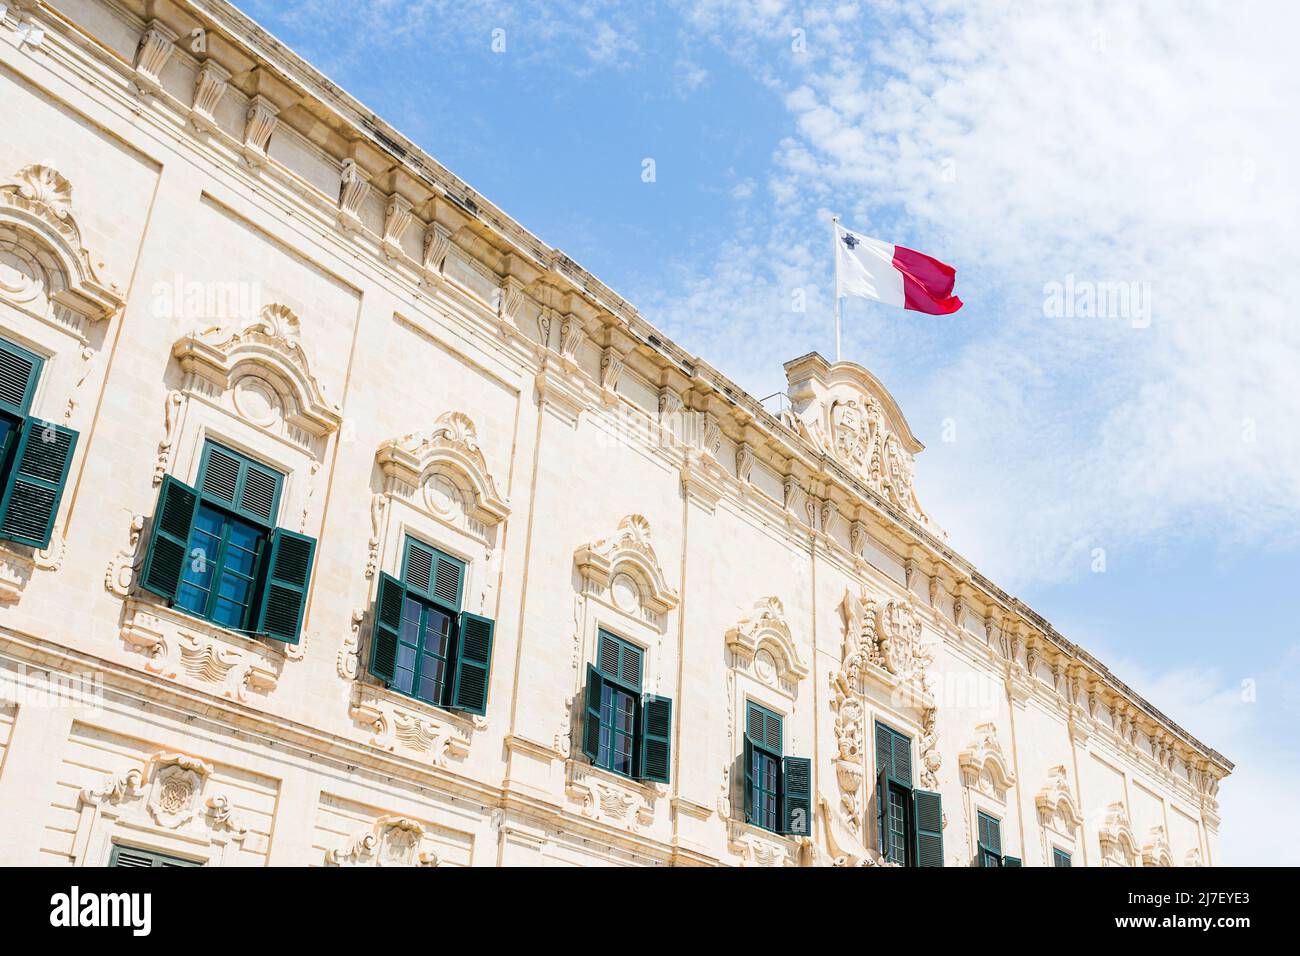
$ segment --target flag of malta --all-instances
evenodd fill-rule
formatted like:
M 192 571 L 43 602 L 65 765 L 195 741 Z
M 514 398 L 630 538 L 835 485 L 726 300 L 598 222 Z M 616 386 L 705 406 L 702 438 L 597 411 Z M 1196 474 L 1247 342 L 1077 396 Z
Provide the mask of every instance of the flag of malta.
M 836 221 L 834 225 L 836 233 L 836 254 L 837 296 L 852 295 L 873 299 L 908 310 L 937 315 L 952 314 L 962 307 L 962 301 L 953 294 L 955 268 L 919 252 L 859 234 L 845 228 Z

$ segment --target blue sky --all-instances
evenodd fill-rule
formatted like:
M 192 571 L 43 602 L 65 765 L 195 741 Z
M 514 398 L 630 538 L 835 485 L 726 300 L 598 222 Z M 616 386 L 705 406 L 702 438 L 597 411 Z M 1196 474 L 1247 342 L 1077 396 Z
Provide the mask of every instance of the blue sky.
M 1300 817 L 1276 812 L 1300 790 L 1300 629 L 1288 604 L 1300 571 L 1300 329 L 1283 308 L 1284 284 L 1300 273 L 1300 207 L 1294 170 L 1300 135 L 1290 117 L 1300 99 L 1300 67 L 1289 45 L 1299 19 L 1289 4 L 933 2 L 921 13 L 902 3 L 700 0 L 690 3 L 242 0 L 242 8 L 514 217 L 637 304 L 646 317 L 760 397 L 783 387 L 781 362 L 814 349 L 832 355 L 830 211 L 858 230 L 925 251 L 955 265 L 965 308 L 951 320 L 897 312 L 858 299 L 846 302 L 844 352 L 881 376 L 928 447 L 918 458 L 919 496 L 957 548 L 1194 733 L 1239 764 L 1221 793 L 1223 859 L 1239 863 L 1300 862 Z M 1067 281 L 1124 284 L 1150 306 L 1103 317 L 1049 315 L 1044 289 Z M 644 160 L 655 161 L 654 183 L 642 181 Z M 792 310 L 796 289 L 807 297 L 807 312 Z

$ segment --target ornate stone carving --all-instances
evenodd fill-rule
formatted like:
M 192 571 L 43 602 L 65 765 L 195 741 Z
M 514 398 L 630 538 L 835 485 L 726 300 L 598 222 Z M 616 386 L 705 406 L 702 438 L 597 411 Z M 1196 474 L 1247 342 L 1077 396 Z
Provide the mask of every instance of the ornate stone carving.
M 387 256 L 394 258 L 404 255 L 401 240 L 412 220 L 413 207 L 410 201 L 399 194 L 394 194 L 390 199 L 386 208 L 384 231 L 380 245 Z
M 426 832 L 423 824 L 413 819 L 394 815 L 386 815 L 376 820 L 372 827 L 355 833 L 341 847 L 325 852 L 325 864 L 330 866 L 417 867 L 430 867 L 439 865 L 438 855 L 431 849 L 420 849 Z
M 784 417 L 785 423 L 820 450 L 832 456 L 848 470 L 895 507 L 921 524 L 930 523 L 914 492 L 914 457 L 923 447 L 911 431 L 892 397 L 871 373 L 853 363 L 842 362 L 830 365 L 816 353 L 787 365 L 793 406 Z
M 649 522 L 642 515 L 628 515 L 621 520 L 615 534 L 576 548 L 574 555 L 575 564 L 585 580 L 600 592 L 607 591 L 616 573 L 625 573 L 637 588 L 637 604 L 646 620 L 662 628 L 664 615 L 678 605 L 678 593 L 671 586 L 654 550 Z
M 194 127 L 201 132 L 213 133 L 218 129 L 216 111 L 227 90 L 231 76 L 231 72 L 213 59 L 207 59 L 200 65 L 196 78 L 189 118 Z
M 792 687 L 807 676 L 811 672 L 800 656 L 784 613 L 782 602 L 776 596 L 760 599 L 750 612 L 725 633 L 726 647 L 734 656 L 733 661 L 743 667 L 754 663 L 758 678 L 769 684 L 779 681 Z M 770 677 L 764 681 L 764 670 L 770 671 Z
M 1165 828 L 1159 825 L 1151 827 L 1141 851 L 1141 855 L 1144 866 L 1155 867 L 1172 867 L 1174 863 Z
M 508 337 L 513 335 L 519 326 L 522 317 L 521 312 L 525 302 L 524 286 L 514 277 L 507 277 L 500 289 L 498 299 L 498 324 L 502 334 Z
M 251 98 L 246 114 L 246 122 L 242 146 L 242 155 L 249 165 L 256 168 L 265 164 L 268 158 L 269 143 L 278 121 L 278 107 L 265 97 L 259 94 Z
M 363 204 L 369 193 L 369 178 L 353 158 L 343 159 L 341 167 L 337 222 L 346 231 L 360 232 L 362 228 L 360 213 Z
M 895 679 L 882 681 L 887 686 L 895 686 L 900 683 L 911 685 L 917 695 L 923 697 L 928 694 L 928 667 L 933 658 L 932 651 L 921 642 L 921 620 L 910 602 L 897 600 L 877 601 L 864 589 L 857 597 L 847 590 L 840 606 L 846 637 L 845 653 L 843 657 L 846 677 L 858 687 L 870 668 L 890 674 Z
M 600 388 L 607 397 L 611 397 L 616 393 L 618 382 L 624 367 L 624 357 L 612 348 L 605 348 L 602 352 L 600 368 Z
M 1098 834 L 1102 855 L 1102 866 L 1134 866 L 1138 857 L 1138 847 L 1130 826 L 1128 814 L 1125 805 L 1121 800 L 1108 805 L 1104 820 Z
M 435 284 L 440 283 L 444 276 L 445 261 L 451 249 L 451 238 L 447 230 L 435 223 L 425 230 L 423 241 L 423 256 L 421 264 L 425 281 Z
M 265 305 L 256 319 L 239 329 L 214 327 L 182 337 L 171 350 L 188 376 L 183 391 L 200 391 L 206 394 L 231 393 L 231 400 L 244 417 L 255 417 L 263 428 L 283 430 L 285 436 L 310 449 L 310 439 L 321 438 L 337 430 L 343 421 L 339 408 L 327 399 L 312 372 L 300 340 L 300 323 L 296 314 L 282 304 Z M 257 415 L 251 415 L 255 397 Z M 241 401 L 248 409 L 240 410 Z
M 782 838 L 756 827 L 733 820 L 728 822 L 728 848 L 740 857 L 740 866 L 775 867 L 792 867 L 800 865 L 799 852 L 808 839 L 799 840 Z
M 1073 835 L 1082 823 L 1082 817 L 1069 786 L 1067 769 L 1063 764 L 1050 768 L 1047 783 L 1038 793 L 1035 799 L 1040 825 L 1044 827 L 1050 827 L 1064 835 Z
M 145 655 L 144 669 L 166 678 L 184 682 L 232 700 L 247 701 L 251 692 L 268 693 L 276 688 L 287 655 L 284 649 L 271 643 L 248 638 L 168 607 L 127 597 L 120 635 L 127 646 Z
M 136 575 L 143 560 L 143 554 L 137 559 L 136 554 L 145 521 L 145 515 L 134 515 L 131 520 L 128 543 L 110 561 L 106 569 L 104 581 L 105 589 L 121 597 L 129 596 Z
M 436 486 L 453 497 L 460 491 L 469 518 L 483 525 L 496 526 L 509 515 L 509 506 L 499 493 L 478 441 L 476 429 L 471 419 L 462 412 L 452 411 L 441 414 L 428 432 L 417 432 L 384 442 L 378 449 L 376 459 L 386 478 L 398 482 L 406 488 L 430 491 L 429 482 L 448 482 Z M 447 477 L 449 472 L 456 480 Z
M 138 91 L 146 95 L 156 94 L 161 88 L 161 74 L 174 51 L 178 34 L 159 20 L 155 19 L 148 23 L 137 47 L 134 64 L 135 75 L 134 84 Z
M 142 808 L 155 825 L 163 829 L 192 831 L 225 830 L 242 839 L 247 830 L 231 807 L 228 795 L 223 792 L 209 792 L 213 766 L 205 761 L 183 753 L 157 751 L 140 767 L 132 767 L 106 777 L 98 786 L 86 787 L 80 793 L 80 803 L 96 807 L 112 805 L 119 808 L 142 800 Z
M 179 412 L 184 396 L 180 390 L 171 390 L 166 395 L 164 407 L 164 437 L 159 443 L 152 483 L 154 487 L 160 486 L 170 466 L 170 460 L 180 416 Z
M 345 638 L 336 659 L 336 670 L 340 677 L 348 681 L 355 680 L 359 674 L 360 670 L 359 650 L 360 646 L 360 630 L 366 613 L 364 608 L 355 608 L 351 615 L 351 624 L 349 636 Z
M 38 256 L 23 273 L 10 267 L 0 266 L 0 296 L 25 304 L 36 295 L 79 316 L 94 320 L 104 319 L 116 312 L 123 300 L 119 289 L 103 277 L 104 263 L 93 258 L 82 243 L 81 231 L 73 212 L 72 187 L 68 180 L 51 167 L 31 164 L 18 171 L 10 181 L 0 184 L 0 241 L 12 230 L 3 246 L 12 246 L 16 250 L 31 247 L 30 236 L 39 248 L 28 248 Z
M 736 476 L 743 489 L 751 483 L 751 476 L 756 460 L 753 449 L 749 444 L 741 442 L 736 448 Z
M 369 731 L 367 743 L 386 751 L 401 752 L 439 767 L 446 767 L 450 758 L 463 759 L 468 755 L 473 731 L 487 728 L 486 718 L 477 717 L 470 719 L 422 704 L 415 700 L 375 686 L 355 684 L 350 711 L 351 718 Z
M 579 805 L 579 812 L 587 818 L 612 823 L 633 832 L 639 832 L 654 823 L 656 804 L 662 789 L 657 785 L 626 781 L 596 770 L 584 761 L 569 759 L 566 763 L 566 782 L 565 793 L 569 800 Z
M 824 797 L 819 799 L 820 812 L 825 850 L 814 847 L 815 865 L 837 867 L 896 867 L 900 864 L 883 860 L 875 850 L 862 848 L 859 834 L 845 832 L 840 828 L 839 820 Z
M 1016 782 L 998 739 L 996 725 L 990 721 L 976 726 L 974 739 L 958 756 L 963 785 L 1005 803 L 1007 790 Z

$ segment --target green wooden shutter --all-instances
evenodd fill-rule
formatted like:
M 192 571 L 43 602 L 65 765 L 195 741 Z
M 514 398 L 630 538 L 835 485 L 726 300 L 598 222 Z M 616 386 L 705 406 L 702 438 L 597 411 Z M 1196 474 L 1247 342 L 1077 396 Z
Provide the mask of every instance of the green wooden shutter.
M 26 418 L 0 501 L 0 537 L 38 548 L 48 547 L 78 437 L 78 432 L 33 418 Z
M 890 767 L 887 762 L 879 768 L 877 775 L 876 795 L 878 832 L 879 838 L 879 853 L 883 860 L 889 860 L 891 852 L 891 832 L 889 816 L 889 790 L 888 783 Z M 881 726 L 877 724 L 877 742 L 879 746 Z
M 1053 866 L 1059 868 L 1072 868 L 1072 863 L 1071 854 L 1058 848 L 1053 848 Z
M 743 748 L 743 768 L 744 782 L 743 805 L 745 822 L 752 824 L 754 820 L 753 793 L 754 784 L 753 755 L 753 743 L 748 732 L 744 735 Z
M 312 538 L 277 527 L 271 537 L 269 554 L 265 567 L 255 631 L 288 644 L 298 644 L 311 574 L 316 541 Z
M 782 788 L 781 801 L 784 815 L 783 824 L 785 833 L 800 836 L 811 836 L 812 806 L 812 772 L 810 759 L 786 756 L 782 761 Z
M 1022 867 L 1022 862 L 1020 858 L 1005 856 L 1002 859 L 1002 866 L 1005 868 L 1018 868 Z
M 263 525 L 272 526 L 277 514 L 283 475 L 239 453 L 210 441 L 205 444 L 199 470 L 198 485 L 204 497 L 228 507 L 241 516 Z
M 890 770 L 892 766 L 892 747 L 893 733 L 889 728 L 879 723 L 875 723 L 875 730 L 876 768 L 878 775 L 881 770 Z
M 665 783 L 669 782 L 670 771 L 672 702 L 669 698 L 646 694 L 642 702 L 641 779 Z
M 600 739 L 601 699 L 603 682 L 599 671 L 592 665 L 588 663 L 585 699 L 584 703 L 583 752 L 593 763 L 598 759 Z
M 395 678 L 398 637 L 401 625 L 402 610 L 406 595 L 406 590 L 402 582 L 388 574 L 381 572 L 379 585 L 374 610 L 374 621 L 369 668 L 371 674 L 387 683 L 391 683 Z
M 0 409 L 20 418 L 26 418 L 31 405 L 44 361 L 41 357 L 8 341 L 0 340 Z
M 912 817 L 915 851 L 914 858 L 918 867 L 943 867 L 943 839 L 942 834 L 943 818 L 940 793 L 915 789 L 912 794 Z
M 455 611 L 459 611 L 463 594 L 464 563 L 413 538 L 407 537 L 403 562 L 403 577 L 408 587 L 423 594 Z
M 175 599 L 188 555 L 188 545 L 199 498 L 196 490 L 169 475 L 164 477 L 154 513 L 148 546 L 140 578 L 142 588 L 169 600 Z
M 489 682 L 494 630 L 494 622 L 490 619 L 466 612 L 461 612 L 459 624 L 459 644 L 454 673 L 451 708 L 481 715 L 485 713 Z

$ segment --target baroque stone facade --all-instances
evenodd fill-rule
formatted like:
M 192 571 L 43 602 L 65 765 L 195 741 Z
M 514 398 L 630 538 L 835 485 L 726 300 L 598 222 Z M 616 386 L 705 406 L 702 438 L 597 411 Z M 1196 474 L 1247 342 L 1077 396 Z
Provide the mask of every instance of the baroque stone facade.
M 535 237 L 220 0 L 23 0 L 0 8 L 0 337 L 44 359 L 30 414 L 80 433 L 47 548 L 0 541 L 0 864 L 103 865 L 120 845 L 213 865 L 879 865 L 880 727 L 905 739 L 912 786 L 940 794 L 943 865 L 973 865 L 981 813 L 1001 822 L 1001 852 L 1028 865 L 1211 865 L 1219 861 L 1217 786 L 1232 768 L 958 554 L 922 507 L 912 469 L 922 447 L 883 384 L 859 365 L 807 355 L 786 364 L 791 408 L 776 417 L 700 358 L 684 353 L 595 277 Z M 297 644 L 232 630 L 174 607 L 140 586 L 161 485 L 196 481 L 205 441 L 224 443 L 284 474 L 277 525 L 317 543 Z M 438 708 L 370 676 L 379 582 L 399 573 L 406 537 L 417 536 L 464 563 L 463 609 L 496 623 L 485 712 Z M 622 777 L 584 757 L 585 674 L 605 630 L 641 649 L 643 689 L 672 700 L 668 782 Z M 746 821 L 742 749 L 751 702 L 783 718 L 785 753 L 811 758 L 812 830 L 790 837 Z

